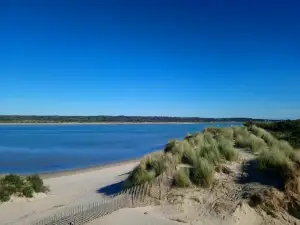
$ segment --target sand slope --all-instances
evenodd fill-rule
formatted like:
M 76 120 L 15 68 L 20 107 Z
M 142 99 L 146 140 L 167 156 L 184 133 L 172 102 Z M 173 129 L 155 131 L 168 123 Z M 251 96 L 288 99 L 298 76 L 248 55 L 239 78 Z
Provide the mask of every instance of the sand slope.
M 89 222 L 87 225 L 114 225 L 118 224 L 127 225 L 169 225 L 181 224 L 179 223 L 171 220 L 156 213 L 152 213 L 152 207 L 143 207 L 139 208 L 134 208 L 128 209 L 130 208 L 121 209 L 109 215 L 94 221 Z

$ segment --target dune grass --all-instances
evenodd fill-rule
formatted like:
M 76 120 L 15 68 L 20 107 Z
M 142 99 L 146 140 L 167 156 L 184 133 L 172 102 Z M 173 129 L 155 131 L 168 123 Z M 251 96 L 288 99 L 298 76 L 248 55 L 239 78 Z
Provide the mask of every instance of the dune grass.
M 189 168 L 181 168 L 177 170 L 174 176 L 174 178 L 173 185 L 177 187 L 188 187 L 192 184 L 191 183 L 189 176 L 190 176 Z
M 238 151 L 234 148 L 233 143 L 233 142 L 225 137 L 226 136 L 219 135 L 218 137 L 217 135 L 217 140 L 219 152 L 222 158 L 229 161 L 233 161 L 237 159 L 238 157 Z
M 284 153 L 284 152 L 278 149 L 274 149 L 267 151 L 263 151 L 258 158 L 259 165 L 261 169 L 279 169 L 281 173 L 282 172 L 289 170 L 289 171 L 293 170 L 293 166 L 292 162 Z
M 214 165 L 205 158 L 201 157 L 200 157 L 193 166 L 194 167 L 190 168 L 190 178 L 193 183 L 197 185 L 200 185 L 204 187 L 210 187 L 213 182 L 213 178 L 215 170 Z
M 253 126 L 248 126 L 249 130 L 257 137 L 265 141 L 265 146 L 261 141 L 255 143 L 258 150 L 259 148 L 260 153 L 257 159 L 260 169 L 267 169 L 265 170 L 272 169 L 276 173 L 284 178 L 284 180 L 288 180 L 288 177 L 292 174 L 296 173 L 297 164 L 299 165 L 300 161 L 300 157 L 293 148 L 288 142 L 283 140 L 279 140 L 272 135 L 272 134 L 265 130 L 256 126 L 252 125 Z
M 237 134 L 236 136 L 235 143 L 237 147 L 242 148 L 246 148 L 250 150 L 254 153 L 259 153 L 263 151 L 268 147 L 264 140 L 260 137 L 258 137 L 255 135 L 249 132 L 247 134 L 244 130 L 243 133 L 244 134 Z
M 293 170 L 294 164 L 300 161 L 300 155 L 295 154 L 294 150 L 287 142 L 278 140 L 268 132 L 258 127 L 229 127 L 225 128 L 206 128 L 203 133 L 189 134 L 181 141 L 172 140 L 165 147 L 164 152 L 155 153 L 145 157 L 140 164 L 130 175 L 128 180 L 131 185 L 140 184 L 153 179 L 161 174 L 172 165 L 175 169 L 180 164 L 186 165 L 184 170 L 180 167 L 175 171 L 174 180 L 174 185 L 180 187 L 186 187 L 192 184 L 207 187 L 213 183 L 214 174 L 217 167 L 225 161 L 234 161 L 238 159 L 239 153 L 235 147 L 246 148 L 258 155 L 257 159 L 261 169 L 267 169 L 269 168 L 282 170 Z
M 270 133 L 267 131 L 261 128 L 255 126 L 251 126 L 250 128 L 249 126 L 250 131 L 258 137 L 263 139 L 266 143 L 267 145 L 271 147 L 275 145 L 278 140 Z
M 171 166 L 175 167 L 179 164 L 185 164 L 188 166 L 184 170 L 180 169 L 175 171 L 174 180 L 174 185 L 179 187 L 188 186 L 192 184 L 206 187 L 212 185 L 215 169 L 215 167 L 224 161 L 232 161 L 238 159 L 238 152 L 233 145 L 234 132 L 232 128 L 207 128 L 204 132 L 193 134 L 194 135 L 189 134 L 181 141 L 173 140 L 169 141 L 165 147 L 163 152 L 152 154 L 143 158 L 139 165 L 135 168 L 126 181 L 127 187 L 140 184 L 151 180 L 158 176 Z
M 32 198 L 34 193 L 45 192 L 49 190 L 45 185 L 44 187 L 43 181 L 38 175 L 34 175 L 26 177 L 22 177 L 17 175 L 11 174 L 9 174 L 0 179 L 0 202 L 4 202 L 9 200 L 12 195 L 15 195 L 21 197 L 25 197 Z

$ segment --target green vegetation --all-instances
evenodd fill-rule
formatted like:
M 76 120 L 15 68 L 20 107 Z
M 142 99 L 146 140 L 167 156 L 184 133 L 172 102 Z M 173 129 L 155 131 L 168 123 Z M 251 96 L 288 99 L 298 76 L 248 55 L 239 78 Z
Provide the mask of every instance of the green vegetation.
M 247 149 L 257 155 L 258 169 L 265 170 L 270 170 L 277 171 L 284 176 L 292 173 L 300 162 L 300 156 L 287 141 L 277 139 L 274 135 L 263 129 L 252 124 L 246 127 L 206 128 L 202 133 L 188 134 L 182 141 L 174 140 L 170 141 L 165 147 L 164 151 L 146 156 L 130 175 L 126 182 L 128 187 L 144 183 L 153 179 L 161 174 L 168 168 L 174 168 L 173 184 L 178 187 L 187 187 L 193 185 L 205 187 L 211 186 L 214 180 L 214 174 L 217 168 L 225 162 L 237 160 L 239 156 L 238 149 Z
M 214 182 L 214 175 L 216 171 L 226 173 L 225 166 L 226 161 L 236 161 L 239 157 L 238 151 L 248 151 L 253 153 L 254 157 L 246 165 L 245 169 L 248 169 L 248 164 L 253 169 L 252 165 L 256 167 L 257 171 L 263 175 L 276 178 L 275 187 L 280 187 L 280 195 L 273 191 L 274 188 L 266 189 L 256 205 L 260 207 L 267 212 L 271 212 L 282 208 L 287 211 L 294 207 L 299 213 L 300 197 L 300 151 L 295 150 L 289 141 L 292 139 L 278 138 L 278 133 L 266 130 L 252 123 L 248 123 L 247 126 L 241 127 L 213 128 L 207 128 L 201 133 L 189 134 L 181 141 L 171 140 L 165 147 L 164 152 L 156 153 L 146 157 L 141 162 L 130 175 L 128 179 L 129 187 L 140 184 L 154 179 L 161 174 L 167 169 L 171 169 L 173 176 L 173 186 L 180 188 L 195 187 L 193 186 L 210 187 Z M 250 196 L 251 201 L 255 200 L 255 196 Z M 279 137 L 288 137 L 288 135 L 282 135 Z M 255 174 L 252 178 L 257 179 Z M 249 172 L 249 177 L 253 171 Z
M 161 152 L 156 152 L 144 157 L 140 163 L 133 171 L 125 182 L 125 188 L 128 188 L 132 186 L 141 184 L 145 182 L 149 181 L 158 176 L 164 171 L 168 168 L 167 167 L 176 162 L 176 157 L 172 158 L 170 154 L 165 154 Z
M 258 161 L 261 169 L 279 169 L 280 172 L 284 172 L 288 169 L 291 170 L 293 166 L 292 161 L 285 155 L 283 151 L 281 151 L 278 149 L 274 149 L 267 151 L 263 151 L 258 158 Z
M 240 148 L 246 148 L 250 150 L 254 153 L 258 153 L 266 149 L 267 148 L 267 144 L 265 142 L 261 137 L 262 136 L 257 136 L 251 133 L 247 128 L 243 127 L 236 127 L 235 130 L 235 145 Z
M 263 129 L 253 124 L 247 124 L 248 129 L 252 134 L 248 137 L 256 138 L 257 140 L 260 139 L 260 141 L 256 141 L 254 147 L 253 147 L 256 152 L 259 152 L 259 155 L 257 159 L 260 169 L 264 170 L 268 170 L 270 169 L 275 170 L 274 172 L 282 176 L 286 181 L 290 175 L 295 173 L 299 164 L 299 155 L 287 141 L 277 139 L 274 135 Z M 263 139 L 264 143 L 261 141 Z
M 300 119 L 296 120 L 290 120 L 274 122 L 253 122 L 255 121 L 245 123 L 245 126 L 250 127 L 254 125 L 257 127 L 262 128 L 269 132 L 275 137 L 280 140 L 284 140 L 290 143 L 290 145 L 297 149 L 298 148 L 300 148 Z
M 30 176 L 26 177 L 22 177 L 17 175 L 10 174 L 0 179 L 0 202 L 4 202 L 9 200 L 10 196 L 14 195 L 22 197 L 33 197 L 33 193 L 44 192 L 48 191 L 48 188 L 44 186 L 42 179 L 37 175 Z
M 0 123 L 141 123 L 148 122 L 152 123 L 175 122 L 183 123 L 186 122 L 230 122 L 235 122 L 258 121 L 264 121 L 250 118 L 211 118 L 189 117 L 174 117 L 152 116 L 107 116 L 103 115 L 97 116 L 39 116 L 31 115 L 33 116 L 13 115 L 2 115 L 0 118 Z
M 233 141 L 234 137 L 234 132 L 233 128 L 208 128 L 203 132 L 192 135 L 188 135 L 181 141 L 171 140 L 165 147 L 164 152 L 159 152 L 146 156 L 136 168 L 132 172 L 125 183 L 126 187 L 129 187 L 143 183 L 151 180 L 163 173 L 168 168 L 172 168 L 175 170 L 173 180 L 174 185 L 178 187 L 186 187 L 192 185 L 199 185 L 204 187 L 208 187 L 212 185 L 216 167 L 223 162 L 236 160 L 238 157 L 238 151 L 234 147 Z
M 219 149 L 220 154 L 225 160 L 232 161 L 236 160 L 238 156 L 238 152 L 237 151 L 234 147 L 233 144 L 233 142 L 225 138 L 225 136 L 217 136 L 218 149 Z
M 197 185 L 200 185 L 204 187 L 210 187 L 213 181 L 213 177 L 215 170 L 214 166 L 208 159 L 200 157 L 197 160 L 190 170 L 190 178 L 193 183 Z
M 191 185 L 191 182 L 189 176 L 190 178 L 190 173 L 188 168 L 181 168 L 177 171 L 176 172 L 174 176 L 174 186 L 179 187 L 187 187 Z

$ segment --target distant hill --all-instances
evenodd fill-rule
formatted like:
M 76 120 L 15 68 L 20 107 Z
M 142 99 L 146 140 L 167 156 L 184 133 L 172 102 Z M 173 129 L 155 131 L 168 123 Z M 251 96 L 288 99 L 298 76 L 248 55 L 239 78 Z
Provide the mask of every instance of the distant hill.
M 107 116 L 103 115 L 95 116 L 44 116 L 30 115 L 26 116 L 22 115 L 0 115 L 0 123 L 148 123 L 146 122 L 153 123 L 176 122 L 180 123 L 199 122 L 236 122 L 259 121 L 263 122 L 267 120 L 248 118 L 212 118 L 190 117 L 177 117 L 155 116 Z

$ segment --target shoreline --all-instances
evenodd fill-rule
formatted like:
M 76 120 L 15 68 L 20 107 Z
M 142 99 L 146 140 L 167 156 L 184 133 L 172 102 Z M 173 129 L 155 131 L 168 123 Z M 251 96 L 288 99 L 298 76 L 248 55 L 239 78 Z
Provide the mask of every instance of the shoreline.
M 96 171 L 108 168 L 117 167 L 115 166 L 120 166 L 132 163 L 136 163 L 140 161 L 142 159 L 140 158 L 136 158 L 138 159 L 121 160 L 123 161 L 109 163 L 107 164 L 91 166 L 84 168 L 76 168 L 68 170 L 62 171 L 53 172 L 37 173 L 42 179 L 59 178 L 57 177 L 69 176 L 90 172 Z
M 97 171 L 108 168 L 112 168 L 118 166 L 120 166 L 128 164 L 135 163 L 139 162 L 142 158 L 142 157 L 139 158 L 126 160 L 122 160 L 117 162 L 113 162 L 101 165 L 87 166 L 89 167 L 81 168 L 77 168 L 59 171 L 50 172 L 34 173 L 23 174 L 11 173 L 0 173 L 0 178 L 5 176 L 9 174 L 15 174 L 21 176 L 28 176 L 36 174 L 40 176 L 42 179 L 59 178 L 57 177 L 69 176 L 90 172 Z
M 244 122 L 230 121 L 222 121 L 218 122 L 214 121 L 215 122 L 124 122 L 126 123 L 118 122 L 92 122 L 88 123 L 74 122 L 58 122 L 60 123 L 52 122 L 54 123 L 48 122 L 43 123 L 25 122 L 20 122 L 16 123 L 12 122 L 6 123 L 1 123 L 0 121 L 0 125 L 135 125 L 152 124 L 157 125 L 162 124 L 160 125 L 169 124 L 214 124 L 219 124 L 238 123 L 242 123 Z

